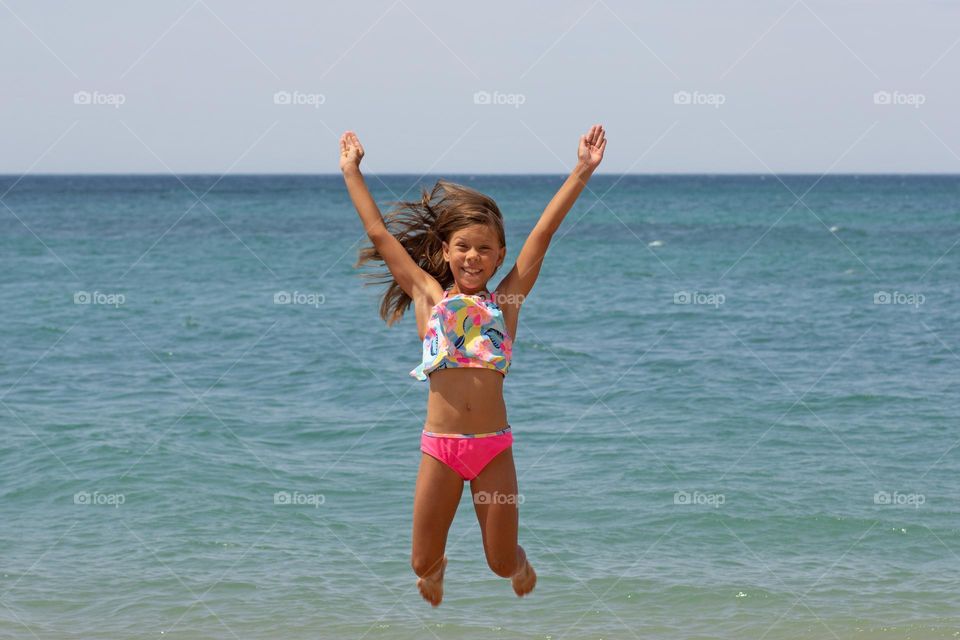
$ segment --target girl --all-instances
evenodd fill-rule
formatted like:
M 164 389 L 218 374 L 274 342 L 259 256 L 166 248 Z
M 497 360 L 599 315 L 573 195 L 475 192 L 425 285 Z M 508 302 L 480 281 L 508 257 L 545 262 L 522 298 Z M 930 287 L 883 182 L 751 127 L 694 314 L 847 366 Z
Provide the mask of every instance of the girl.
M 356 267 L 374 259 L 385 263 L 390 272 L 373 275 L 389 285 L 380 305 L 380 314 L 390 327 L 413 303 L 424 360 L 409 375 L 430 382 L 426 420 L 421 436 L 422 455 L 415 489 L 411 561 L 422 597 L 436 607 L 442 602 L 446 537 L 461 498 L 464 481 L 469 481 L 488 565 L 496 575 L 511 579 L 514 592 L 521 597 L 533 590 L 537 576 L 518 540 L 517 481 L 511 447 L 513 439 L 503 398 L 503 380 L 509 368 L 521 305 L 535 284 L 550 241 L 602 159 L 606 144 L 604 128 L 597 124 L 580 138 L 576 167 L 547 206 L 523 246 L 515 264 L 492 293 L 486 287 L 507 254 L 502 214 L 492 199 L 472 189 L 441 180 L 417 202 L 403 202 L 383 220 L 358 167 L 365 151 L 353 131 L 344 132 L 340 140 L 340 166 L 351 198 L 372 244 L 362 249 Z

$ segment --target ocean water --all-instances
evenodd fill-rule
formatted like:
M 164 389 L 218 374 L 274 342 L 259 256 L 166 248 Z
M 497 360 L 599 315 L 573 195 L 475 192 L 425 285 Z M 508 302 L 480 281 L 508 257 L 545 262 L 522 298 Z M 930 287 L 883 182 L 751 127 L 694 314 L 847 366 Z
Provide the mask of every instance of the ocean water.
M 521 493 L 520 538 L 540 576 L 535 592 L 522 600 L 487 568 L 468 490 L 450 532 L 444 603 L 435 610 L 420 599 L 409 563 L 412 500 L 428 386 L 407 375 L 420 357 L 413 312 L 389 330 L 377 317 L 379 288 L 364 285 L 352 263 L 364 237 L 339 176 L 8 176 L 0 178 L 0 336 L 0 638 L 371 638 L 769 638 L 960 638 L 960 176 L 596 176 L 555 235 L 538 282 L 522 310 L 506 395 Z M 564 176 L 463 176 L 444 176 L 493 195 L 506 215 L 509 264 Z M 435 176 L 368 176 L 378 203 L 412 197 Z

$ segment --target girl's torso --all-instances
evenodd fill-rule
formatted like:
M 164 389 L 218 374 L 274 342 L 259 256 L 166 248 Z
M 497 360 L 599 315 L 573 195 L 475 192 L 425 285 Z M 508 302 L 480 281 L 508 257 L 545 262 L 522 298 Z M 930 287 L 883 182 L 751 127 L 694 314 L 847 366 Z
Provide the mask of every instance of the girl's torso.
M 496 370 L 484 368 L 453 367 L 434 370 L 429 375 L 430 388 L 424 430 L 440 433 L 484 433 L 502 429 L 509 424 L 503 396 L 503 386 L 504 374 Z M 423 300 L 415 306 L 419 337 L 423 340 L 428 329 L 428 325 L 434 306 L 450 293 L 444 290 L 432 300 Z M 519 307 L 511 304 L 499 304 L 505 327 L 510 336 L 515 337 L 518 321 Z

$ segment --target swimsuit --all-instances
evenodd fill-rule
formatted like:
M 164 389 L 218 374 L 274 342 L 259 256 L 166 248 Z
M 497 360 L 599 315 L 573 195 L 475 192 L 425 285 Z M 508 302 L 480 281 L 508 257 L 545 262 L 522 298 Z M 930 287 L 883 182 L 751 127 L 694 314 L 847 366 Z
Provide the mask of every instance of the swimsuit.
M 472 481 L 493 458 L 511 446 L 513 442 L 512 429 L 509 425 L 502 430 L 486 433 L 469 434 L 422 432 L 421 441 L 421 451 L 439 460 L 452 469 L 465 481 Z
M 452 285 L 444 293 L 444 297 L 433 308 L 423 343 L 423 361 L 409 374 L 424 382 L 432 371 L 445 368 L 486 368 L 497 371 L 505 376 L 509 369 L 512 355 L 512 339 L 506 329 L 502 311 L 494 301 L 496 293 L 464 294 L 448 295 Z M 469 434 L 421 432 L 421 451 L 439 460 L 452 469 L 465 481 L 472 481 L 492 459 L 512 445 L 513 441 L 512 430 L 509 423 L 505 428 L 494 432 Z
M 496 293 L 458 294 L 447 296 L 452 286 L 444 292 L 444 297 L 433 308 L 424 337 L 422 351 L 422 362 L 408 374 L 424 382 L 432 371 L 444 368 L 486 368 L 498 371 L 505 376 L 509 368 L 512 354 L 512 339 L 506 329 L 502 311 L 494 301 Z

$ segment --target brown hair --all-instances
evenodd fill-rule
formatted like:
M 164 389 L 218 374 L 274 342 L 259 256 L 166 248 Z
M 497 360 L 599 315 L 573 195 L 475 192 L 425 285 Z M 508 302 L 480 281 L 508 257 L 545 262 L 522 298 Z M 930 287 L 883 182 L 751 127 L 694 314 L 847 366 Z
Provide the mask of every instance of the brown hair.
M 423 188 L 420 201 L 390 203 L 397 206 L 384 216 L 384 222 L 388 230 L 401 244 L 420 267 L 432 276 L 445 288 L 455 281 L 443 256 L 442 243 L 449 241 L 454 232 L 475 224 L 487 225 L 494 229 L 502 247 L 506 246 L 502 214 L 493 199 L 471 188 L 440 179 L 429 193 Z M 401 288 L 389 270 L 360 276 L 375 280 L 364 284 L 389 284 L 380 304 L 380 317 L 390 326 L 399 320 L 412 301 L 411 297 Z M 372 243 L 361 248 L 355 267 L 360 267 L 370 261 L 385 262 Z

